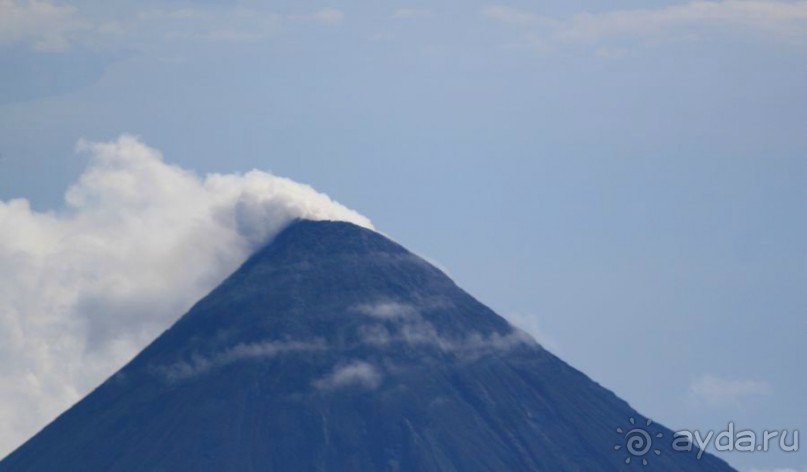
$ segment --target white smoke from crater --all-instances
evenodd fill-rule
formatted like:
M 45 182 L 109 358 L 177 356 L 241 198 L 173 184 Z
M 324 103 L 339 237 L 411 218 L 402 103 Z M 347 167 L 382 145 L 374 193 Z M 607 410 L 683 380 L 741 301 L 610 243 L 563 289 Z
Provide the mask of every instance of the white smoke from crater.
M 48 212 L 35 212 L 24 198 L 0 202 L 0 457 L 4 456 L 114 372 L 238 266 L 256 249 L 296 218 L 348 221 L 371 228 L 369 220 L 308 186 L 256 170 L 243 174 L 210 174 L 203 177 L 164 162 L 159 152 L 126 134 L 112 143 L 79 142 L 78 149 L 90 155 L 90 165 L 65 195 L 65 208 Z

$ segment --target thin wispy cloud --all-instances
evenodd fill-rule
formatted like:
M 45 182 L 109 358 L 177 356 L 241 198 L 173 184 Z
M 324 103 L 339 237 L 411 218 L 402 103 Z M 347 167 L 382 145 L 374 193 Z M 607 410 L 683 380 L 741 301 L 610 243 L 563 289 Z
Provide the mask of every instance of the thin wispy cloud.
M 345 18 L 344 12 L 338 9 L 332 8 L 324 8 L 315 12 L 313 16 L 317 21 L 328 24 L 339 24 L 343 22 Z
M 413 305 L 391 301 L 380 301 L 380 302 L 361 304 L 354 307 L 354 310 L 371 317 L 375 318 L 391 320 L 407 318 L 412 318 L 418 315 L 417 309 Z
M 400 8 L 395 10 L 393 14 L 393 18 L 402 19 L 411 19 L 427 17 L 431 16 L 432 14 L 431 10 L 423 8 Z
M 714 34 L 737 32 L 742 33 L 754 33 L 760 37 L 803 44 L 807 44 L 807 1 L 793 2 L 758 0 L 726 0 L 722 1 L 695 1 L 651 9 L 616 10 L 599 13 L 581 12 L 566 18 L 551 17 L 503 5 L 488 6 L 481 13 L 490 20 L 513 26 L 520 31 L 523 43 L 542 49 L 574 45 L 598 45 L 617 40 L 699 38 Z
M 694 379 L 689 386 L 689 394 L 690 398 L 700 403 L 710 406 L 728 406 L 737 405 L 746 400 L 756 397 L 772 395 L 773 390 L 771 385 L 763 381 L 747 379 L 729 379 L 707 374 Z
M 91 26 L 87 21 L 81 18 L 74 6 L 56 4 L 37 0 L 24 1 L 12 0 L 0 0 L 0 45 L 19 43 L 29 44 L 35 50 L 51 52 L 65 50 L 70 46 L 71 35 L 88 30 Z
M 483 334 L 471 332 L 461 336 L 448 336 L 443 334 L 423 315 L 424 311 L 439 309 L 446 306 L 445 300 L 426 300 L 421 304 L 381 301 L 377 301 L 354 306 L 353 310 L 366 316 L 385 323 L 368 323 L 360 328 L 360 335 L 363 342 L 371 345 L 382 346 L 399 343 L 431 347 L 467 360 L 473 360 L 490 353 L 507 351 L 521 346 L 534 345 L 535 341 L 526 333 L 515 327 L 509 332 L 502 334 L 497 333 Z
M 347 17 L 343 11 L 335 8 L 325 8 L 301 13 L 277 11 L 261 8 L 252 8 L 212 5 L 177 8 L 122 8 L 113 15 L 89 10 L 80 10 L 72 6 L 37 0 L 0 0 L 0 45 L 25 45 L 36 51 L 62 52 L 77 48 L 94 50 L 127 49 L 148 49 L 179 42 L 255 42 L 270 39 L 301 24 L 339 25 Z
M 258 359 L 266 359 L 273 358 L 286 353 L 294 353 L 320 351 L 325 349 L 325 342 L 319 339 L 315 339 L 311 341 L 294 341 L 290 340 L 284 341 L 273 340 L 246 344 L 242 343 L 211 355 L 198 354 L 192 355 L 190 359 L 163 366 L 154 366 L 153 370 L 170 382 L 180 381 L 201 375 L 237 362 Z
M 212 42 L 251 42 L 270 38 L 280 32 L 284 22 L 282 15 L 272 11 L 238 8 L 186 8 L 170 10 L 148 10 L 138 13 L 136 20 L 120 23 L 123 40 L 158 42 L 166 40 L 207 41 Z
M 515 326 L 523 330 L 534 338 L 540 344 L 544 347 L 556 352 L 559 348 L 558 342 L 551 336 L 546 333 L 543 327 L 539 316 L 533 314 L 529 314 L 516 312 L 505 314 L 505 318 Z

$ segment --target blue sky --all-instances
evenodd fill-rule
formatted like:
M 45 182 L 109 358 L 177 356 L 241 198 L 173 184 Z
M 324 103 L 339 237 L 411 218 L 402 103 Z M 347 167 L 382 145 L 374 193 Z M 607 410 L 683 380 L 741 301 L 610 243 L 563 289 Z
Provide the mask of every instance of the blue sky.
M 86 170 L 90 156 L 73 152 L 79 139 L 108 142 L 127 132 L 162 152 L 166 161 L 201 174 L 244 172 L 256 168 L 306 183 L 372 219 L 376 228 L 445 268 L 459 284 L 500 313 L 520 323 L 555 352 L 643 412 L 674 429 L 724 429 L 729 421 L 753 430 L 807 428 L 804 336 L 807 332 L 807 217 L 807 2 L 748 0 L 684 2 L 661 1 L 431 2 L 185 2 L 181 1 L 63 2 L 0 0 L 0 201 L 27 198 L 35 212 L 65 212 L 63 193 Z M 730 454 L 726 458 L 741 470 L 806 469 L 807 455 L 772 453 Z

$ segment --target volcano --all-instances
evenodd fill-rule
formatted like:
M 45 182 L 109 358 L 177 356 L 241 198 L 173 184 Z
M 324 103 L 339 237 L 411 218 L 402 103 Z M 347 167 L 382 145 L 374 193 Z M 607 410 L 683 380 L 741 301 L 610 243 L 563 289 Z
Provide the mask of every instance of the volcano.
M 634 470 L 685 471 L 734 471 L 715 456 L 673 448 L 673 433 L 632 409 L 627 403 L 571 367 L 454 284 L 444 273 L 383 235 L 349 223 L 300 220 L 291 224 L 118 372 L 2 461 L 1 472 L 229 471 L 611 471 Z

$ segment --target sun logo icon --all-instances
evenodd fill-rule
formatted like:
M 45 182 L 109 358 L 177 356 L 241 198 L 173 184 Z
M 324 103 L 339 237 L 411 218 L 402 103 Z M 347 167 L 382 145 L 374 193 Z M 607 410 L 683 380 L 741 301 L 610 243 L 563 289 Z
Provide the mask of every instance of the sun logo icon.
M 662 438 L 663 434 L 659 431 L 653 435 L 648 431 L 649 427 L 653 424 L 651 419 L 647 419 L 644 426 L 637 426 L 635 420 L 632 416 L 629 420 L 631 426 L 627 428 L 617 427 L 616 432 L 622 436 L 622 442 L 614 445 L 614 450 L 617 451 L 625 450 L 628 454 L 625 460 L 625 464 L 630 464 L 634 458 L 637 460 L 641 458 L 641 462 L 644 467 L 648 465 L 648 454 L 651 452 L 657 456 L 661 455 L 661 450 L 653 447 L 653 438 Z

